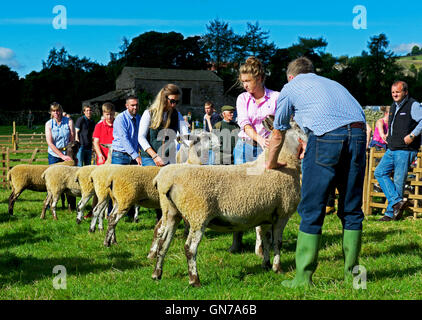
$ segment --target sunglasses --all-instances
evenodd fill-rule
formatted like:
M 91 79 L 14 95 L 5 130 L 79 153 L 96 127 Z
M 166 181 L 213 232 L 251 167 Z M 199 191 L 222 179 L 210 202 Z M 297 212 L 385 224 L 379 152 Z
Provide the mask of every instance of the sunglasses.
M 171 99 L 170 100 L 167 96 L 168 101 L 169 99 L 170 104 L 176 104 L 177 105 L 180 101 L 179 100 Z

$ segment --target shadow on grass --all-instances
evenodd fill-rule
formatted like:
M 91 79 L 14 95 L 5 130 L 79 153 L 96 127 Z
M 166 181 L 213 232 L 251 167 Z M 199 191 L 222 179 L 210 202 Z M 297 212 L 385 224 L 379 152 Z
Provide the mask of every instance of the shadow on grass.
M 7 249 L 25 244 L 32 244 L 37 243 L 43 241 L 51 241 L 51 238 L 47 236 L 39 236 L 36 231 L 35 231 L 30 228 L 11 233 L 6 234 L 0 238 L 0 249 Z
M 75 257 L 37 258 L 30 255 L 25 257 L 20 257 L 7 251 L 4 255 L 0 256 L 0 286 L 6 286 L 9 284 L 16 285 L 16 283 L 25 284 L 30 284 L 35 281 L 47 278 L 51 278 L 52 282 L 56 275 L 52 273 L 54 267 L 61 265 L 66 268 L 67 275 L 84 275 L 92 273 L 99 273 L 113 269 L 123 271 L 136 268 L 143 265 L 138 261 L 129 260 L 133 255 L 127 252 L 115 254 L 113 253 L 109 254 L 110 261 L 106 263 L 96 263 L 92 258 Z

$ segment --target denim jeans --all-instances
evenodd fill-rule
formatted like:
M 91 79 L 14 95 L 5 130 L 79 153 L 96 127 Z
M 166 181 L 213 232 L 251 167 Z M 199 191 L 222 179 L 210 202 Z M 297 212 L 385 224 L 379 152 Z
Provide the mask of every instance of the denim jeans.
M 156 166 L 156 165 L 153 159 L 149 157 L 141 157 L 142 161 L 142 166 Z
M 79 149 L 77 154 L 78 166 L 81 167 L 85 165 L 91 165 L 92 155 L 92 148 L 88 148 L 83 146 L 82 145 Z
M 133 160 L 129 154 L 118 151 L 113 150 L 112 155 L 112 159 L 111 163 L 114 164 L 128 165 L 133 164 L 137 164 L 136 160 Z
M 393 150 L 388 149 L 382 158 L 375 170 L 374 174 L 388 201 L 388 205 L 385 214 L 386 215 L 392 218 L 393 216 L 393 210 L 392 206 L 402 200 L 409 167 L 417 155 L 417 151 L 399 150 L 391 151 Z M 394 171 L 393 182 L 390 177 L 391 171 Z
M 238 140 L 235 147 L 233 152 L 234 156 L 234 164 L 242 164 L 248 162 L 254 161 L 261 154 L 263 150 L 260 146 L 254 146 L 239 139 Z
M 51 164 L 60 163 L 58 162 L 63 162 L 63 160 L 61 158 L 53 156 L 50 154 L 48 154 L 48 162 L 49 166 Z
M 336 187 L 339 191 L 338 208 L 337 214 L 341 221 L 344 229 L 349 230 L 361 230 L 363 218 L 362 206 L 363 186 L 366 162 L 366 134 L 364 130 L 348 126 L 336 129 L 321 136 L 316 136 L 310 132 L 302 167 L 302 176 L 301 201 L 298 207 L 298 211 L 301 217 L 300 231 L 311 234 L 321 234 L 325 213 L 325 209 L 329 193 Z

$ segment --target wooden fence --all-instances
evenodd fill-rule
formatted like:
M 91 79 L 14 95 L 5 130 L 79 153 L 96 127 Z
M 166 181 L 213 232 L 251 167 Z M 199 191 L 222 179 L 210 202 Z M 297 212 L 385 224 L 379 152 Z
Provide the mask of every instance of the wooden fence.
M 377 165 L 385 152 L 383 151 L 376 151 L 375 148 L 371 148 L 369 154 L 367 165 L 367 172 L 365 176 L 363 204 L 364 214 L 369 215 L 373 214 L 373 209 L 378 208 L 382 210 L 387 207 L 388 203 L 384 194 L 379 188 L 374 188 L 378 183 L 374 176 L 374 172 Z M 407 198 L 411 204 L 407 210 L 413 214 L 413 218 L 415 219 L 422 214 L 422 153 L 420 149 L 417 155 L 416 164 L 411 166 L 408 173 L 408 178 L 406 182 L 407 187 L 404 192 L 404 198 Z

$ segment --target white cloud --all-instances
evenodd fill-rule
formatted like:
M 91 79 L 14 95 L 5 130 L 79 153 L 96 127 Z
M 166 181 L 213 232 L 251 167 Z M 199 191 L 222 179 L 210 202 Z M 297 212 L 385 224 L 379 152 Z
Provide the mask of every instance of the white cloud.
M 413 47 L 416 45 L 420 47 L 422 47 L 422 44 L 420 43 L 405 43 L 398 45 L 393 48 L 393 51 L 396 53 L 410 53 Z
M 15 52 L 11 49 L 10 48 L 0 47 L 0 65 L 6 65 L 14 69 L 19 69 L 22 67 L 18 61 L 16 60 L 16 56 Z

